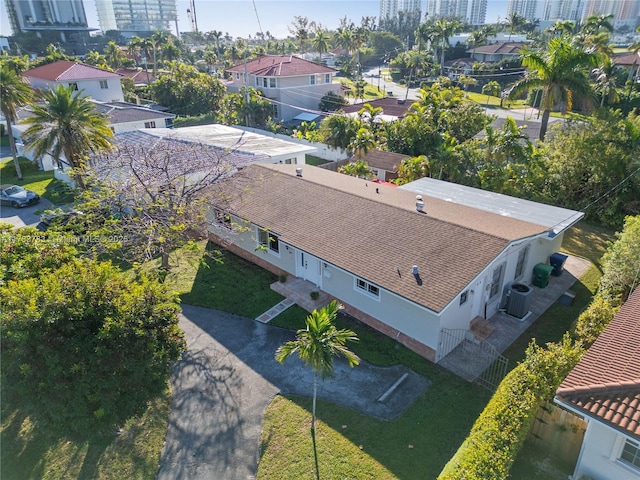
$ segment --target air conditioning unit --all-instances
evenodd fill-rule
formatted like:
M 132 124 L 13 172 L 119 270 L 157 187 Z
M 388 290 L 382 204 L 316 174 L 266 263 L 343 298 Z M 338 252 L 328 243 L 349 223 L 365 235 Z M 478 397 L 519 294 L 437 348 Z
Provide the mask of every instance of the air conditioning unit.
M 510 286 L 507 295 L 507 314 L 521 319 L 528 313 L 531 300 L 531 295 L 533 291 L 529 286 L 517 283 Z

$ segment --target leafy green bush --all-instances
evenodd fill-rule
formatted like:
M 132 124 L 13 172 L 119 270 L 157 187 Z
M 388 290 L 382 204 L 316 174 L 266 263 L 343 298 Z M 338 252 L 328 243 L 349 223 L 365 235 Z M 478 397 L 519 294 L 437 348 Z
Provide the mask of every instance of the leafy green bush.
M 565 335 L 562 342 L 558 344 L 549 343 L 546 348 L 538 347 L 533 339 L 527 350 L 525 360 L 507 375 L 483 412 L 474 424 L 470 434 L 440 474 L 439 480 L 489 480 L 507 479 L 509 470 L 525 440 L 540 404 L 550 397 L 582 355 L 582 350 L 575 346 L 569 335 Z

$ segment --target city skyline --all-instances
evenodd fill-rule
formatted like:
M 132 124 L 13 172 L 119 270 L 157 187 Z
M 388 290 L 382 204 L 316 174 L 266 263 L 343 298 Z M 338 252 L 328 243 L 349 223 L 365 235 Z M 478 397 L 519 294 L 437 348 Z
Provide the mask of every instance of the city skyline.
M 200 31 L 205 32 L 216 30 L 227 32 L 234 37 L 252 37 L 261 30 L 266 33 L 268 31 L 277 38 L 283 38 L 290 34 L 288 28 L 296 15 L 303 16 L 320 23 L 326 28 L 335 29 L 345 15 L 358 25 L 362 16 L 374 16 L 378 19 L 380 11 L 380 0 L 348 0 L 344 1 L 332 0 L 256 0 L 255 4 L 249 0 L 195 0 L 198 25 Z M 505 19 L 507 0 L 488 0 L 487 5 L 486 23 L 494 23 L 498 18 Z M 177 0 L 178 28 L 181 33 L 192 31 L 187 12 L 190 0 Z M 95 0 L 83 0 L 89 27 L 98 29 L 99 25 Z M 12 35 L 7 15 L 6 0 L 0 0 L 0 34 L 4 36 Z M 422 0 L 421 5 L 423 14 L 425 13 L 426 1 Z M 174 25 L 171 33 L 176 34 Z

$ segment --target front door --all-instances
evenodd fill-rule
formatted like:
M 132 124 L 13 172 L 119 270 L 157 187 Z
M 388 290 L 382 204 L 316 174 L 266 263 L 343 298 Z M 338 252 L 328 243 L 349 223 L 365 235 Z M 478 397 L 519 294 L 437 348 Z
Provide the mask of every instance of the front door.
M 298 276 L 320 287 L 320 281 L 321 277 L 320 272 L 320 263 L 319 259 L 305 252 L 299 252 L 298 263 Z

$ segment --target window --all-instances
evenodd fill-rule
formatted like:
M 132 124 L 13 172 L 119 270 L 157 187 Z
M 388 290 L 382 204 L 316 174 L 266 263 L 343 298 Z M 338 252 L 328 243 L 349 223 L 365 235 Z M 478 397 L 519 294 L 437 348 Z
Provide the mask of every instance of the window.
M 156 128 L 156 126 L 155 121 L 151 121 L 149 122 L 145 122 L 145 128 Z
M 165 120 L 165 124 L 166 128 L 172 128 L 173 126 L 173 119 L 171 118 L 166 118 Z
M 315 85 L 316 83 L 316 77 L 315 75 L 311 75 L 310 78 L 310 85 Z
M 623 448 L 622 452 L 620 456 L 620 461 L 636 469 L 640 469 L 640 443 L 629 439 L 627 439 Z
M 462 293 L 460 297 L 460 305 L 462 305 L 466 303 L 468 299 L 468 290 Z
M 515 275 L 514 279 L 519 279 L 523 275 L 526 264 L 528 258 L 528 254 L 530 249 L 530 245 L 528 245 L 519 252 L 516 266 Z
M 496 296 L 500 291 L 501 285 L 502 283 L 505 264 L 503 263 L 496 267 L 493 271 L 492 275 L 492 279 L 490 291 L 490 299 Z
M 325 83 L 331 83 L 331 75 L 329 74 L 325 74 Z
M 100 80 L 100 88 L 103 89 L 107 89 L 109 88 L 107 80 Z
M 276 83 L 276 78 L 270 78 L 269 81 L 269 87 L 272 88 L 276 88 L 277 84 Z
M 262 87 L 267 88 L 268 88 L 268 79 L 265 77 L 264 77 L 260 80 L 262 80 Z
M 379 298 L 379 288 L 376 286 L 360 278 L 356 278 L 356 282 L 355 285 L 357 289 L 367 294 L 376 298 Z
M 273 112 L 273 118 L 278 118 L 279 116 L 279 107 L 276 103 L 272 104 Z
M 271 252 L 278 254 L 279 252 L 279 240 L 278 236 L 267 230 L 259 229 L 258 233 L 258 237 L 259 245 L 267 247 Z
M 69 87 L 73 88 L 71 89 L 75 91 L 79 90 L 78 89 L 78 87 L 77 83 L 69 83 Z
M 214 213 L 214 220 L 217 225 L 227 227 L 225 228 L 231 229 L 231 219 L 230 215 L 221 210 L 215 208 Z

